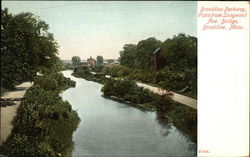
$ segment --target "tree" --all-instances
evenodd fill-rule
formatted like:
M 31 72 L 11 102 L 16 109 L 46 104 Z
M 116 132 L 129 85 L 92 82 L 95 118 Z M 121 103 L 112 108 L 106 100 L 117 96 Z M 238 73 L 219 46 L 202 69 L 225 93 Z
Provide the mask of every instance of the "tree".
M 162 47 L 164 54 L 166 62 L 166 66 L 171 70 L 171 75 L 167 75 L 172 79 L 174 79 L 170 82 L 176 81 L 176 83 L 170 83 L 172 84 L 174 89 L 179 89 L 177 90 L 188 88 L 187 92 L 188 91 L 193 93 L 194 97 L 196 97 L 197 87 L 197 38 L 192 36 L 189 36 L 184 34 L 180 34 L 176 36 L 175 36 L 171 39 L 167 39 L 162 45 Z
M 97 56 L 97 60 L 96 58 L 97 62 L 97 66 L 102 66 L 103 64 L 103 57 L 101 56 Z
M 133 68 L 135 65 L 135 56 L 137 52 L 136 45 L 132 44 L 128 44 L 124 45 L 122 52 L 121 50 L 120 52 L 120 59 L 119 57 L 120 64 L 128 67 Z
M 32 81 L 37 72 L 43 69 L 50 69 L 50 71 L 58 70 L 59 59 L 57 56 L 57 50 L 58 46 L 51 33 L 48 30 L 49 26 L 43 21 L 38 18 L 31 13 L 22 13 L 15 15 L 10 14 L 7 8 L 3 9 L 5 10 L 1 10 L 1 20 L 2 18 L 1 26 L 1 86 L 5 88 L 13 88 L 15 85 L 24 81 Z
M 158 40 L 152 37 L 145 40 L 141 40 L 143 41 L 138 42 L 137 47 L 137 51 L 135 58 L 136 58 L 135 63 L 135 67 L 141 69 L 148 69 L 150 68 L 150 64 L 151 56 L 154 50 L 159 47 L 161 46 L 161 41 Z
M 162 44 L 162 42 L 152 37 L 145 40 L 139 41 L 137 45 L 132 44 L 128 44 L 124 45 L 123 49 L 120 54 L 119 60 L 121 65 L 128 67 L 132 69 L 137 69 L 131 78 L 140 80 L 144 82 L 148 82 L 157 83 L 161 86 L 168 89 L 179 91 L 183 91 L 188 92 L 188 96 L 190 94 L 194 97 L 196 97 L 197 85 L 197 38 L 195 37 L 183 34 L 178 34 L 166 40 Z M 161 47 L 161 51 L 160 56 L 162 60 L 162 69 L 155 73 L 150 72 L 151 57 L 154 50 L 159 47 Z M 127 71 L 124 67 L 121 71 Z M 116 74 L 121 74 L 124 72 L 120 72 Z M 142 70 L 142 72 L 136 71 L 138 70 Z
M 180 34 L 177 36 L 175 36 L 171 39 L 167 39 L 162 45 L 163 50 L 167 65 L 168 66 L 174 69 L 189 69 L 196 68 L 197 66 L 197 39 L 196 37 L 188 36 L 184 34 Z
M 73 56 L 71 62 L 72 60 L 72 64 L 74 68 L 78 67 L 80 64 L 81 60 L 79 56 Z

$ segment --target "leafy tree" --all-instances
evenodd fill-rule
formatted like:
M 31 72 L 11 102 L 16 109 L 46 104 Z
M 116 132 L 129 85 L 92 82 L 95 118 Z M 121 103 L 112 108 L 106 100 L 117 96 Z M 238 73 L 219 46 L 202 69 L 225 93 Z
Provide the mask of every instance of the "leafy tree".
M 196 37 L 188 36 L 184 34 L 180 34 L 176 36 L 175 36 L 171 39 L 167 39 L 162 45 L 162 47 L 165 57 L 167 65 L 167 66 L 173 69 L 183 69 L 181 70 L 195 68 L 197 67 L 197 39 Z
M 13 88 L 15 85 L 24 81 L 33 80 L 34 76 L 36 76 L 36 72 L 40 71 L 45 68 L 50 69 L 50 71 L 55 71 L 59 69 L 58 67 L 59 59 L 57 56 L 57 50 L 58 46 L 51 33 L 48 32 L 49 25 L 35 16 L 31 13 L 21 13 L 17 15 L 13 15 L 9 13 L 7 8 L 3 9 L 5 10 L 1 10 L 1 20 L 2 18 L 1 27 L 1 86 L 5 88 Z
M 72 59 L 72 64 L 74 68 L 78 67 L 80 64 L 81 60 L 79 56 L 73 56 Z
M 120 52 L 120 59 L 119 57 L 120 64 L 128 67 L 133 68 L 135 65 L 135 56 L 137 52 L 136 45 L 132 44 L 128 44 L 124 45 L 122 52 L 121 50 Z
M 135 56 L 135 67 L 141 69 L 149 69 L 151 61 L 150 63 L 152 53 L 156 48 L 160 47 L 161 43 L 162 42 L 152 37 L 145 40 L 141 40 L 143 41 L 138 42 L 137 47 L 137 52 Z
M 96 58 L 97 62 L 97 66 L 102 66 L 103 64 L 103 57 L 101 56 L 97 56 L 97 60 Z

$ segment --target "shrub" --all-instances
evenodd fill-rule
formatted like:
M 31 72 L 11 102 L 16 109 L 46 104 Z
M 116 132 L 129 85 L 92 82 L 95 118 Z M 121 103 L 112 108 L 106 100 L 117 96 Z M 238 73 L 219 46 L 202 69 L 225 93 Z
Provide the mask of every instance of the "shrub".
M 62 73 L 51 73 L 53 74 L 46 75 L 41 77 L 39 76 L 34 79 L 34 83 L 35 85 L 40 87 L 46 90 L 56 91 L 59 92 L 64 90 L 70 87 L 74 87 L 75 86 L 75 82 L 70 80 L 69 78 L 65 78 Z
M 65 154 L 65 151 L 73 147 L 72 136 L 74 129 L 75 131 L 80 120 L 76 112 L 72 110 L 70 104 L 67 102 L 63 101 L 59 95 L 60 91 L 75 85 L 75 82 L 63 77 L 63 75 L 55 73 L 41 77 L 35 79 L 35 83 L 26 93 L 24 99 L 21 103 L 17 111 L 17 113 L 12 122 L 13 127 L 12 132 L 8 139 L 4 142 L 0 149 L 3 154 L 10 156 L 45 156 L 52 157 L 59 153 L 61 154 Z
M 173 98 L 172 100 L 173 93 L 167 92 L 169 93 L 165 93 L 163 94 L 159 97 L 158 98 L 155 102 L 155 105 L 158 113 L 170 111 L 172 108 Z
M 34 138 L 29 136 L 18 134 L 14 134 L 8 138 L 8 142 L 4 143 L 5 144 L 0 147 L 0 152 L 4 153 L 7 152 L 8 156 L 27 156 L 46 157 L 56 157 L 56 154 L 47 142 L 44 142 L 38 141 Z
M 134 81 L 126 80 L 110 80 L 106 82 L 103 87 L 102 90 L 105 96 L 115 96 L 121 98 L 122 98 L 126 101 L 128 101 L 134 103 L 144 103 L 154 101 L 157 96 L 157 95 L 151 92 L 147 89 L 145 89 L 142 87 L 138 87 Z

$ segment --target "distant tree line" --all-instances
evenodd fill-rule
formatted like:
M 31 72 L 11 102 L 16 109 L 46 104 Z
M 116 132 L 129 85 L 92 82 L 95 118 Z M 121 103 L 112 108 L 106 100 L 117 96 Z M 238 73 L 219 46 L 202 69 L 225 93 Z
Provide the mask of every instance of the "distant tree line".
M 197 64 L 197 38 L 195 37 L 183 34 L 178 34 L 180 35 L 175 36 L 174 35 L 172 39 L 167 39 L 163 42 L 152 37 L 145 40 L 139 41 L 137 45 L 135 44 L 125 44 L 122 51 L 120 51 L 120 58 L 119 58 L 121 65 L 123 65 L 132 68 L 145 69 L 149 69 L 150 67 L 150 61 L 152 53 L 156 48 L 161 47 L 161 48 L 163 52 L 163 57 L 165 60 L 165 67 L 171 68 L 174 69 L 183 70 L 187 68 L 196 68 Z
M 3 9 L 5 10 L 1 10 L 1 75 L 1 88 L 13 88 L 15 85 L 24 81 L 28 81 L 32 80 L 38 71 L 43 72 L 49 72 L 56 71 L 60 69 L 61 63 L 57 56 L 57 52 L 58 45 L 54 39 L 52 33 L 48 32 L 49 26 L 45 22 L 41 20 L 36 16 L 31 13 L 22 13 L 15 15 L 9 13 L 7 8 Z

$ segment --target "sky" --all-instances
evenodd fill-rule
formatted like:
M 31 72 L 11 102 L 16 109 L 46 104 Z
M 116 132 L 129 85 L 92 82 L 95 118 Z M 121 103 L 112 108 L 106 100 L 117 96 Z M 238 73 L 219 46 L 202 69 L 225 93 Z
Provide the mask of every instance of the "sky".
M 196 36 L 196 14 L 197 2 L 187 1 L 189 2 L 154 1 L 94 1 L 90 2 L 86 1 L 2 1 L 2 8 L 8 8 L 11 13 L 17 14 L 23 12 L 30 12 L 38 16 L 47 23 L 49 24 L 49 32 L 53 33 L 55 39 L 59 45 L 59 58 L 70 61 L 72 56 L 79 56 L 83 59 L 86 59 L 91 56 L 95 59 L 98 54 L 102 56 L 106 59 L 117 59 L 124 45 L 129 43 L 136 44 L 141 40 L 144 40 L 150 37 L 154 37 L 159 40 L 163 41 L 180 33 L 184 33 L 188 35 Z

